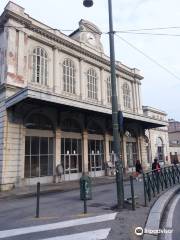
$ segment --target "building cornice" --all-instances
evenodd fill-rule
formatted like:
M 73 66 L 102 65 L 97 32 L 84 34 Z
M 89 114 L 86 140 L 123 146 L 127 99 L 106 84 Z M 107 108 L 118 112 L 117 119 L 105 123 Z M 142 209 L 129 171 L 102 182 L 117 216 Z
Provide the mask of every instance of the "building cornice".
M 39 26 L 34 24 L 31 20 L 20 15 L 14 12 L 7 9 L 6 8 L 0 18 L 0 23 L 1 25 L 5 24 L 8 20 L 8 19 L 12 19 L 23 25 L 28 29 L 45 37 L 48 39 L 52 40 L 57 43 L 61 44 L 84 55 L 89 57 L 99 62 L 108 66 L 110 66 L 110 61 L 82 47 L 79 43 L 65 35 L 66 39 L 53 33 L 52 33 L 45 29 Z M 118 65 L 116 65 L 116 70 L 120 71 L 121 72 L 134 78 L 136 78 L 140 80 L 144 78 L 141 75 L 131 72 L 131 68 L 129 71 L 125 69 Z M 36 37 L 37 41 L 42 41 L 42 39 Z M 52 44 L 53 47 L 56 44 Z M 61 32 L 62 36 L 64 35 Z M 31 34 L 31 38 L 33 37 Z

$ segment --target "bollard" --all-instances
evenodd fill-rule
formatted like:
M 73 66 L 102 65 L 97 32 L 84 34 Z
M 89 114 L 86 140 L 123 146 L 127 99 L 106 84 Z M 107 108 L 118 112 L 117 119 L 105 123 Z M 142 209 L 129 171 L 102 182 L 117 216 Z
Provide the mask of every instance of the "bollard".
M 133 177 L 134 176 L 130 176 L 130 179 L 131 191 L 132 205 L 132 210 L 135 210 L 135 204 L 134 191 Z
M 39 218 L 39 207 L 40 193 L 40 182 L 38 182 L 37 185 L 37 191 L 36 198 L 37 196 L 36 201 L 36 218 Z
M 84 204 L 84 214 L 88 213 L 87 212 L 87 205 L 86 192 L 86 182 L 87 181 L 83 180 L 83 188 L 84 198 L 83 196 Z

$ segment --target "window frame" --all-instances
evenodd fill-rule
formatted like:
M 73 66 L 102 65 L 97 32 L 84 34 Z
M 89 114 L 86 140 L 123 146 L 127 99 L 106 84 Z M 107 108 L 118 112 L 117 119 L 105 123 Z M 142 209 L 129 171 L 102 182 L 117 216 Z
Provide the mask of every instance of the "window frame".
M 32 52 L 32 77 L 31 82 L 41 85 L 47 86 L 48 84 L 48 55 L 45 49 L 39 46 L 38 46 L 34 48 Z
M 112 87 L 111 83 L 111 79 L 110 75 L 107 79 L 107 102 L 110 104 L 112 104 Z
M 97 86 L 97 82 L 98 78 L 97 77 L 97 73 L 95 69 L 91 68 L 89 70 L 88 68 L 87 75 L 87 82 L 88 94 L 88 98 L 92 100 L 97 100 L 98 90 Z
M 126 109 L 131 109 L 131 101 L 130 88 L 128 83 L 123 83 L 122 90 L 123 88 L 123 103 L 125 104 L 123 104 Z
M 63 90 L 64 92 L 72 94 L 76 94 L 76 87 L 75 70 L 75 65 L 73 61 L 69 58 L 65 58 L 63 62 Z

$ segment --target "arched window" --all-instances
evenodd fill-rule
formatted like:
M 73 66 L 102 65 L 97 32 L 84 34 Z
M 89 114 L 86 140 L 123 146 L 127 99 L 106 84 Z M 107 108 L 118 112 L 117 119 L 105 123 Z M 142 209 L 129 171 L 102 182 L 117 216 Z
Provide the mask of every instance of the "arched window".
M 134 167 L 137 160 L 138 160 L 138 156 L 137 141 L 135 133 L 132 131 L 127 131 L 125 132 L 126 140 L 126 145 L 127 161 L 127 165 L 129 168 Z
M 108 77 L 107 80 L 107 99 L 108 103 L 111 103 L 112 101 L 112 92 L 111 81 L 111 77 Z
M 75 69 L 73 61 L 72 61 L 69 59 L 65 59 L 63 63 L 63 90 L 66 92 L 70 93 L 75 94 Z
M 82 130 L 80 125 L 79 122 L 78 122 L 74 119 L 67 118 L 62 122 L 61 127 L 62 131 L 67 132 L 79 132 L 79 134 Z
M 33 129 L 46 130 L 53 130 L 53 127 L 51 122 L 46 116 L 36 113 L 38 114 L 33 114 L 28 117 L 28 119 L 26 119 L 25 123 L 25 127 L 29 129 Z
M 157 139 L 157 157 L 159 161 L 164 161 L 164 153 L 163 142 L 161 138 L 159 136 Z
M 24 124 L 27 129 L 27 133 L 31 132 L 31 135 L 27 134 L 25 137 L 25 157 L 24 172 L 25 178 L 43 177 L 48 176 L 52 176 L 53 174 L 53 162 L 54 158 L 53 133 L 53 126 L 50 120 L 45 116 L 38 113 L 36 115 L 35 113 L 26 118 Z M 36 131 L 32 131 L 29 129 L 36 129 Z
M 131 104 L 130 91 L 129 85 L 126 83 L 124 83 L 123 86 L 123 95 L 124 107 L 127 108 L 131 108 Z
M 93 69 L 89 69 L 87 73 L 88 87 L 88 98 L 93 99 L 97 99 L 97 75 L 95 70 Z
M 37 84 L 47 85 L 48 71 L 48 59 L 47 54 L 45 50 L 39 47 L 38 47 L 33 50 L 33 65 L 32 78 L 32 82 L 39 83 Z

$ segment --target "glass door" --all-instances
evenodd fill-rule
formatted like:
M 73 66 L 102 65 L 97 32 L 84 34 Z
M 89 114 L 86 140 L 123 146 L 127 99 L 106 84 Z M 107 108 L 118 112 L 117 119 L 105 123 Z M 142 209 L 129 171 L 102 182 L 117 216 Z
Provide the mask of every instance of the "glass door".
M 137 150 L 136 143 L 134 142 L 127 142 L 126 144 L 127 160 L 127 166 L 130 168 L 136 167 L 135 166 L 137 159 Z
M 61 141 L 61 162 L 63 167 L 64 173 L 64 179 L 67 180 L 74 180 L 79 178 L 81 174 L 80 174 L 82 171 L 82 160 L 81 145 L 81 141 L 80 139 L 62 138 Z
M 104 141 L 100 140 L 89 140 L 88 143 L 88 169 L 92 177 L 102 176 L 104 173 Z
M 53 174 L 53 138 L 49 137 L 28 136 L 26 136 L 25 139 L 25 178 L 34 178 L 39 177 L 52 176 Z

